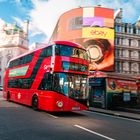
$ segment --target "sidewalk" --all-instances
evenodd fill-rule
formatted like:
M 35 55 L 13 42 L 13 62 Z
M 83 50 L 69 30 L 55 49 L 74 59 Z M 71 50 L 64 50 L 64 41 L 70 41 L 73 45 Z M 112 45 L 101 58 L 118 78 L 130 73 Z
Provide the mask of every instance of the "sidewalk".
M 89 107 L 89 111 L 91 111 L 101 113 L 115 116 L 127 118 L 138 120 L 140 120 L 140 108 L 139 110 L 135 110 L 126 108 L 124 110 L 124 108 L 117 110 L 109 110 L 98 108 L 93 107 Z

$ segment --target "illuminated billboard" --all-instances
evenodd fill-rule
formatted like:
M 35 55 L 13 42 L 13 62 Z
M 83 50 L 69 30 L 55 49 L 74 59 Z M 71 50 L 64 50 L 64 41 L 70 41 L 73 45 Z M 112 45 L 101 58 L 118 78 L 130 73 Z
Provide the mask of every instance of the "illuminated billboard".
M 137 86 L 135 81 L 123 80 L 119 80 L 121 79 L 117 80 L 119 79 L 108 78 L 107 83 L 107 91 L 111 93 L 128 93 L 135 94 L 136 96 L 137 92 Z
M 110 9 L 98 7 L 96 7 L 92 9 L 90 8 L 94 14 L 93 15 L 89 14 L 91 15 L 88 14 L 89 8 L 84 8 L 83 11 L 83 23 L 82 34 L 83 44 L 86 48 L 88 52 L 89 56 L 90 64 L 90 70 L 96 70 L 113 71 L 114 63 L 114 21 L 113 14 L 114 16 L 114 11 Z
M 90 70 L 93 71 L 98 71 L 96 70 L 105 71 L 113 71 L 114 69 L 114 10 L 112 9 L 100 7 L 87 7 L 83 8 L 78 8 L 68 11 L 62 15 L 58 21 L 58 22 L 51 38 L 50 41 L 59 40 L 66 40 L 75 42 L 80 44 L 85 47 L 88 53 L 88 55 L 90 63 Z
M 87 28 L 83 28 L 82 31 L 82 37 L 85 38 L 96 38 L 100 39 L 98 38 L 105 39 L 112 39 L 113 41 L 114 37 L 114 30 L 107 28 L 101 28 L 97 27 L 99 28 L 95 27 L 85 27 Z

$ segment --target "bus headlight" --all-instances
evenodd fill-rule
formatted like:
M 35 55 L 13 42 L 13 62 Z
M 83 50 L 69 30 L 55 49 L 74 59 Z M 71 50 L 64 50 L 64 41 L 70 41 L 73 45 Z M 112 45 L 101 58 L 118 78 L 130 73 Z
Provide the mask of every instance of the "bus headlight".
M 63 107 L 63 102 L 61 101 L 57 101 L 56 103 L 58 107 L 61 107 L 59 108 Z

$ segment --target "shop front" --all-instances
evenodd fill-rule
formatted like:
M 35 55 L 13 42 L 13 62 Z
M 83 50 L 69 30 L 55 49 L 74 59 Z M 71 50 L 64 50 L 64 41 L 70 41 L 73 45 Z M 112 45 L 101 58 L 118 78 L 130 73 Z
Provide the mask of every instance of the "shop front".
M 92 106 L 109 109 L 113 109 L 117 107 L 133 107 L 137 106 L 138 102 L 138 89 L 137 85 L 136 80 L 135 78 L 122 75 L 119 75 L 110 73 L 106 74 L 101 72 L 96 72 L 96 75 L 94 72 L 94 74 L 92 73 L 89 77 L 89 98 L 90 106 Z M 139 88 L 140 90 L 140 87 Z
M 138 89 L 137 87 L 138 97 L 138 106 L 140 109 L 140 77 L 137 77 L 137 82 L 136 80 L 137 85 Z

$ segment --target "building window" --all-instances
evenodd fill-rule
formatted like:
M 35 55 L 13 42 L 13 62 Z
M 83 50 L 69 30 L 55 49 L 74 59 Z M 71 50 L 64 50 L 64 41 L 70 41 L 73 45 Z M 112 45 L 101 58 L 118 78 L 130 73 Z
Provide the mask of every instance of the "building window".
M 117 45 L 117 42 L 118 38 L 116 36 L 115 40 L 114 44 L 115 43 L 114 45 Z
M 125 27 L 123 25 L 122 27 L 122 33 L 126 32 L 125 31 Z
M 120 62 L 116 62 L 115 65 L 116 72 L 122 72 L 122 63 Z
M 123 43 L 123 38 L 120 38 L 120 45 L 124 44 Z
M 127 33 L 127 26 L 125 24 L 125 33 Z
M 137 47 L 138 47 L 138 41 L 136 40 L 132 40 L 132 46 Z
M 116 49 L 116 56 L 119 57 L 119 49 Z
M 118 68 L 117 65 L 118 67 L 118 62 L 115 62 L 115 71 L 118 72 Z
M 123 70 L 126 74 L 129 70 L 129 63 L 128 62 L 124 62 L 123 65 Z
M 122 45 L 123 41 L 123 39 L 119 37 L 116 37 L 115 40 L 115 45 Z
M 134 73 L 138 73 L 139 71 L 139 67 L 138 63 L 132 63 L 131 68 L 131 72 Z
M 122 49 L 120 49 L 119 52 L 119 56 L 122 57 Z
M 24 46 L 24 40 L 21 40 L 20 43 L 21 46 Z
M 115 57 L 119 56 L 118 55 L 118 51 L 119 50 L 115 49 Z
M 76 18 L 72 18 L 70 21 L 70 25 L 69 28 L 72 29 L 77 29 L 82 28 L 83 21 L 83 17 L 74 17 Z
M 131 27 L 127 27 L 127 33 L 131 34 Z
M 138 34 L 140 35 L 140 27 L 138 30 Z
M 128 39 L 124 38 L 123 37 L 122 44 L 124 45 L 128 45 L 129 43 Z
M 116 33 L 117 32 L 121 32 L 121 26 L 120 25 L 116 25 L 115 28 Z
M 129 56 L 129 51 L 127 50 L 123 50 L 122 52 L 123 56 L 122 54 L 123 57 L 128 58 Z
M 117 45 L 121 44 L 120 43 L 120 38 L 118 36 L 117 41 Z
M 138 46 L 140 49 L 140 40 L 138 40 Z
M 127 45 L 131 46 L 131 41 L 133 40 L 129 39 L 129 44 Z
M 139 55 L 137 51 L 131 51 L 131 58 L 133 58 L 138 59 L 139 57 Z
M 120 72 L 120 66 L 119 62 L 115 62 L 115 70 L 116 72 Z
M 136 27 L 133 28 L 133 33 L 136 34 Z
M 119 45 L 119 39 L 121 38 L 117 37 L 116 40 L 116 44 Z

